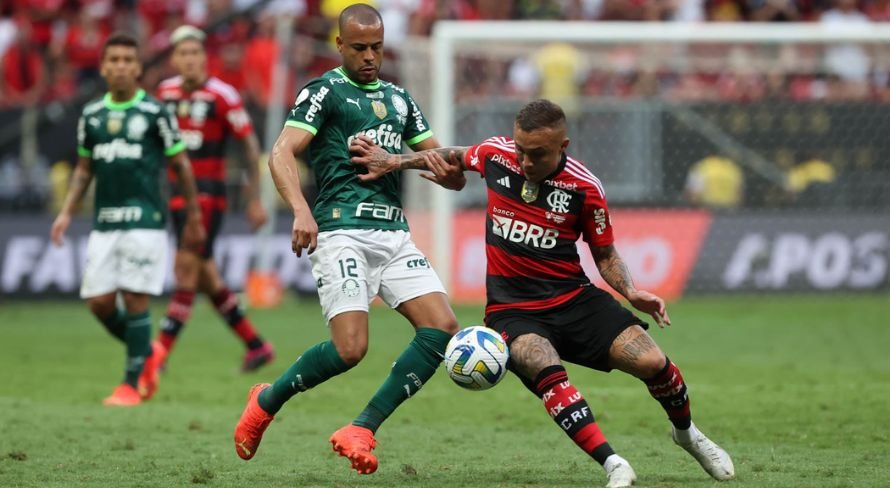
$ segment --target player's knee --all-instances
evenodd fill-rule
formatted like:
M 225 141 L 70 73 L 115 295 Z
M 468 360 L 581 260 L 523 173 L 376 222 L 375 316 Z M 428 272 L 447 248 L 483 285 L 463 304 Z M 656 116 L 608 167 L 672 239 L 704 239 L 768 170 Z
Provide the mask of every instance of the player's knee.
M 87 300 L 88 307 L 93 315 L 100 318 L 108 317 L 114 313 L 115 313 L 117 307 L 114 294 L 109 296 L 106 296 L 91 298 Z
M 453 315 L 445 319 L 438 321 L 439 322 L 432 327 L 452 335 L 456 334 L 460 329 L 457 319 Z
M 646 354 L 639 358 L 635 365 L 637 372 L 636 376 L 643 379 L 652 378 L 660 374 L 664 369 L 667 361 L 665 355 L 660 349 L 656 348 L 647 352 Z
M 355 340 L 342 343 L 335 344 L 336 350 L 342 361 L 351 367 L 356 365 L 363 359 L 367 352 L 367 342 Z

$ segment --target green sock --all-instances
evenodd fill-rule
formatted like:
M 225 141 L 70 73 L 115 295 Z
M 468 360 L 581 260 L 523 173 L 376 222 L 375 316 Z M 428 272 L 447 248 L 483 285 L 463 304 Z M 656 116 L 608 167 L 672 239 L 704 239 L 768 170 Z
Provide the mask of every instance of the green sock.
M 110 316 L 100 319 L 100 321 L 107 331 L 114 337 L 124 343 L 126 342 L 125 337 L 127 325 L 125 312 L 121 309 L 117 309 Z
M 378 390 L 365 408 L 352 424 L 367 428 L 375 432 L 386 418 L 390 416 L 400 404 L 415 394 L 433 375 L 441 362 L 451 335 L 441 330 L 430 328 L 418 328 L 415 337 L 394 364 L 389 376 Z
M 262 409 L 273 415 L 279 411 L 285 402 L 298 393 L 309 389 L 322 383 L 330 378 L 349 370 L 351 366 L 346 364 L 338 354 L 333 343 L 329 340 L 311 347 L 268 388 L 261 392 L 258 398 L 258 402 Z
M 145 359 L 150 349 L 151 323 L 149 311 L 139 313 L 131 314 L 127 314 L 126 319 L 126 331 L 125 338 L 127 357 L 125 376 L 125 382 L 137 388 L 138 379 L 142 371 Z

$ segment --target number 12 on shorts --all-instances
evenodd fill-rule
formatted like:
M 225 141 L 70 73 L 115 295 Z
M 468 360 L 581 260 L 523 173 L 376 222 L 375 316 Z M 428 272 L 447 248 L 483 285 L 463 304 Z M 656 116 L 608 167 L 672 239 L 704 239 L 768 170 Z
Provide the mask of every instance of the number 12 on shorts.
M 341 273 L 341 277 L 344 278 L 348 277 L 357 278 L 358 274 L 356 273 L 357 263 L 354 258 L 349 258 L 345 259 L 339 260 L 339 265 Z

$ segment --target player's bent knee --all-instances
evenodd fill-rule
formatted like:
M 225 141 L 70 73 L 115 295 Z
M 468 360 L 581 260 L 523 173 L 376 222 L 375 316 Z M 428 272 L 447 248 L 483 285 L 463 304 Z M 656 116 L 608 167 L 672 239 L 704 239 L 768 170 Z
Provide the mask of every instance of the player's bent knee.
M 460 327 L 456 318 L 453 316 L 448 319 L 433 325 L 432 327 L 452 335 L 456 334 L 460 329 Z
M 639 359 L 635 366 L 636 371 L 636 376 L 642 379 L 652 378 L 658 375 L 664 370 L 667 360 L 664 354 L 661 350 L 656 348 L 656 349 L 650 351 Z
M 115 294 L 111 294 L 107 295 L 104 295 L 87 299 L 88 306 L 92 314 L 98 317 L 107 317 L 114 313 L 117 307 Z
M 365 356 L 367 352 L 367 342 L 352 341 L 354 342 L 348 342 L 344 344 L 335 344 L 336 349 L 338 354 L 343 361 L 345 363 L 351 367 L 357 365 Z

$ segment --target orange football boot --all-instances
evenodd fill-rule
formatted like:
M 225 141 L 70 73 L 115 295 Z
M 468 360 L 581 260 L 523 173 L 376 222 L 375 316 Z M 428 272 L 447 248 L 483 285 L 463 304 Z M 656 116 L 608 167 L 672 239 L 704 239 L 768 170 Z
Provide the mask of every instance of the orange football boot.
M 124 383 L 119 385 L 113 390 L 112 394 L 103 400 L 103 405 L 108 406 L 137 406 L 142 402 L 139 394 L 135 388 L 128 384 Z
M 167 349 L 158 341 L 151 342 L 152 354 L 146 358 L 143 369 L 138 381 L 138 391 L 142 400 L 148 400 L 152 398 L 157 390 L 159 382 L 159 368 L 163 365 L 167 355 Z
M 236 426 L 234 434 L 234 443 L 236 452 L 238 456 L 245 460 L 249 460 L 254 456 L 261 441 L 264 432 L 274 417 L 263 410 L 258 403 L 257 398 L 260 392 L 271 386 L 269 383 L 255 384 L 250 390 L 248 396 L 247 404 Z
M 376 440 L 372 431 L 366 428 L 350 424 L 335 432 L 330 438 L 332 445 L 334 451 L 350 460 L 353 468 L 360 474 L 372 474 L 378 469 L 378 460 L 371 451 L 376 447 Z

